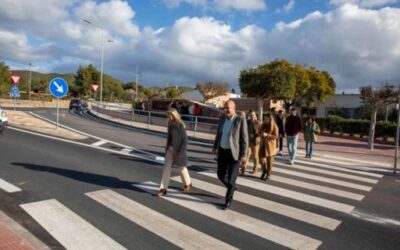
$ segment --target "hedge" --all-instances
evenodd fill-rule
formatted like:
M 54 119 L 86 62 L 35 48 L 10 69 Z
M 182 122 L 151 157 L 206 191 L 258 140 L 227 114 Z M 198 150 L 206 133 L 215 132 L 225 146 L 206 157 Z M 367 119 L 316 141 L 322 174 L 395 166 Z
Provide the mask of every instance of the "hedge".
M 362 138 L 367 137 L 369 133 L 370 121 L 368 120 L 363 120 L 347 119 L 337 116 L 329 116 L 322 118 L 317 118 L 317 122 L 320 127 L 322 131 L 327 131 L 332 134 L 334 133 L 347 134 L 351 136 L 357 135 Z M 383 121 L 378 121 L 376 125 L 375 132 L 375 138 L 382 138 L 386 141 L 389 137 L 394 138 L 396 135 L 396 123 Z

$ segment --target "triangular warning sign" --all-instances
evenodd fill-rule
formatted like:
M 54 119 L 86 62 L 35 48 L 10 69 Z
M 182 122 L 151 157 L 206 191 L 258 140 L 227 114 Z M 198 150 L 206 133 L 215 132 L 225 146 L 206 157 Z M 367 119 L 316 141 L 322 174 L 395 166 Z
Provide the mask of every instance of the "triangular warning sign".
M 94 84 L 91 85 L 93 91 L 96 92 L 99 86 L 100 85 Z
M 15 84 L 18 84 L 19 80 L 20 82 L 21 77 L 20 76 L 12 75 L 10 77 L 12 82 Z

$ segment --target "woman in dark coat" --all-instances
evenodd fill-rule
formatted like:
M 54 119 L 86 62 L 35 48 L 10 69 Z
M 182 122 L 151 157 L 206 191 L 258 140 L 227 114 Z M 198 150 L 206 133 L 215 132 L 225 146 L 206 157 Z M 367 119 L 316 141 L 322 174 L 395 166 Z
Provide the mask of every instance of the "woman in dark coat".
M 168 133 L 166 146 L 165 161 L 165 166 L 163 172 L 160 188 L 158 195 L 159 197 L 166 194 L 169 183 L 172 167 L 173 166 L 179 167 L 179 171 L 181 176 L 182 181 L 184 184 L 183 191 L 188 193 L 192 186 L 191 181 L 187 167 L 188 162 L 187 157 L 187 137 L 186 133 L 185 126 L 178 112 L 174 109 L 170 109 L 167 113 L 168 125 Z

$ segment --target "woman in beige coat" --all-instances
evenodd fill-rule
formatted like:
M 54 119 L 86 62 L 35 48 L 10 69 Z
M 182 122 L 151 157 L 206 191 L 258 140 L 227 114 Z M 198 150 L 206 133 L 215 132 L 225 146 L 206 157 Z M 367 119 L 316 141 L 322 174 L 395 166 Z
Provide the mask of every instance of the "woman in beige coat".
M 275 122 L 275 120 L 271 114 L 266 115 L 260 129 L 260 134 L 261 140 L 259 152 L 259 157 L 261 160 L 261 166 L 263 171 L 261 177 L 261 179 L 265 181 L 271 176 L 274 157 L 276 154 L 276 147 L 277 139 L 279 135 L 279 129 Z
M 163 172 L 162 179 L 159 192 L 157 196 L 159 197 L 166 194 L 169 183 L 172 167 L 174 165 L 179 167 L 179 171 L 181 176 L 182 181 L 184 184 L 183 191 L 188 193 L 192 186 L 191 181 L 187 167 L 186 167 L 188 162 L 187 157 L 187 137 L 186 133 L 185 126 L 178 112 L 174 109 L 170 109 L 167 113 L 168 125 L 168 133 L 166 147 L 165 160 L 165 164 Z

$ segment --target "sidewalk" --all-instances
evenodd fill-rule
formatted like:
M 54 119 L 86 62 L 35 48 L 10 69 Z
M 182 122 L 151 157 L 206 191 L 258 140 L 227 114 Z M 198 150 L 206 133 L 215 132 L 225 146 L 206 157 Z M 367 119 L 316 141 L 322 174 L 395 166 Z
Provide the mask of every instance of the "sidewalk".
M 44 244 L 29 232 L 20 225 L 14 221 L 1 211 L 0 212 L 0 249 L 9 250 L 27 250 L 50 249 Z
M 384 163 L 385 167 L 389 167 L 393 164 L 394 152 L 394 146 L 385 144 L 375 144 L 374 150 L 368 149 L 368 143 L 360 140 L 321 135 L 317 137 L 319 142 L 314 144 L 314 151 L 316 155 L 323 156 L 329 155 L 329 156 L 346 158 L 354 160 L 357 160 L 374 163 Z M 105 114 L 97 113 L 100 118 L 124 125 L 166 133 L 167 129 L 166 127 L 154 125 L 150 125 L 146 123 L 126 121 Z M 216 135 L 212 134 L 187 130 L 188 136 L 208 141 L 212 143 Z M 298 149 L 305 149 L 305 145 L 302 133 L 299 136 Z M 91 114 L 98 115 L 94 110 Z M 299 157 L 302 157 L 301 152 L 299 152 Z M 284 150 L 286 150 L 285 146 Z

